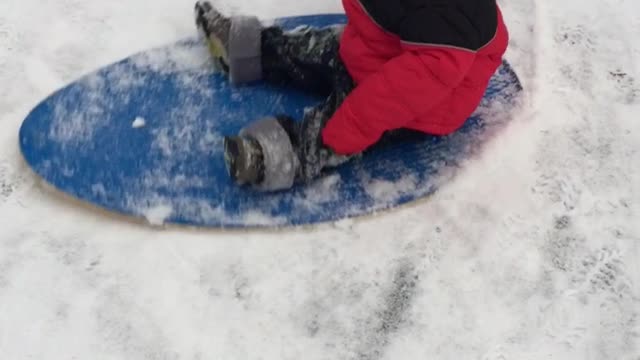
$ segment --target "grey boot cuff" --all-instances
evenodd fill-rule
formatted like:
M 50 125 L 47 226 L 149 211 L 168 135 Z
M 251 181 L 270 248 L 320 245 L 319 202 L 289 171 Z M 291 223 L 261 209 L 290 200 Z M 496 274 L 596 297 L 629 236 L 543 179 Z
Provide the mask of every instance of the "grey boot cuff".
M 294 183 L 296 174 L 299 167 L 299 159 L 292 145 L 289 137 L 285 130 L 275 118 L 266 118 L 252 123 L 240 131 L 240 136 L 246 136 L 251 137 L 258 141 L 262 148 L 264 159 L 264 178 L 263 182 L 255 187 L 258 191 L 276 191 L 291 188 Z
M 238 85 L 262 79 L 261 44 L 261 38 L 262 26 L 257 17 L 237 16 L 231 17 L 231 26 L 229 34 L 228 50 L 229 64 L 229 76 L 231 83 Z

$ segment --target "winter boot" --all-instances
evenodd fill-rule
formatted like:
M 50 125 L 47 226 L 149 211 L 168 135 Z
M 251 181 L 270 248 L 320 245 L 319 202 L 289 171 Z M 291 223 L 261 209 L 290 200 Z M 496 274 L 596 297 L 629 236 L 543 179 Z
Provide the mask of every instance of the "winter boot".
M 224 146 L 225 164 L 230 175 L 238 185 L 248 185 L 259 191 L 276 191 L 291 188 L 294 183 L 299 170 L 299 160 L 288 131 L 279 120 L 273 117 L 269 117 L 252 122 L 242 129 L 237 136 L 225 137 Z
M 261 55 L 262 37 L 262 26 L 256 17 L 246 17 L 240 16 L 226 17 L 218 11 L 207 1 L 198 1 L 195 5 L 195 20 L 198 30 L 205 38 L 211 54 L 219 69 L 229 76 L 229 80 L 234 84 L 242 84 L 262 79 L 262 60 Z
M 260 144 L 254 139 L 247 137 L 232 136 L 224 138 L 224 154 L 225 164 L 230 177 L 239 185 L 253 185 L 258 184 L 264 180 L 264 157 Z
M 228 46 L 228 41 L 231 24 L 231 19 L 224 16 L 214 9 L 212 5 L 207 1 L 198 1 L 195 5 L 195 15 L 196 25 L 199 31 L 204 37 L 207 43 L 210 52 L 217 66 L 227 74 L 229 70 L 229 59 L 227 50 Z

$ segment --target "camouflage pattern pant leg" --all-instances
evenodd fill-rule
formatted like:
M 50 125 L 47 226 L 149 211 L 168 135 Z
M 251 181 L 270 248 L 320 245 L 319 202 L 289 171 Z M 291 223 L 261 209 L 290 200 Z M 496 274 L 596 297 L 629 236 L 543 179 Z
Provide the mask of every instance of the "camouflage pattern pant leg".
M 323 144 L 320 135 L 323 128 L 354 87 L 354 83 L 339 56 L 339 39 L 341 32 L 341 27 L 317 29 L 306 27 L 287 32 L 275 26 L 262 30 L 262 55 L 263 77 L 266 81 L 279 85 L 293 87 L 326 97 L 325 101 L 316 107 L 307 109 L 302 120 L 298 122 L 279 116 L 280 121 L 290 134 L 292 142 L 300 159 L 300 169 L 297 175 L 299 181 L 308 182 L 319 176 L 323 168 L 339 165 L 350 158 L 335 154 Z

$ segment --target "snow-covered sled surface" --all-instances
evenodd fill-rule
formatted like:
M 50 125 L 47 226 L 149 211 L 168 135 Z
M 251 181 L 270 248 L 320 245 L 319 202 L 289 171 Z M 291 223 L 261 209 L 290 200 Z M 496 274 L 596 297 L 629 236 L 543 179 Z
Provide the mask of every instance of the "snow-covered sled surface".
M 224 167 L 221 141 L 224 134 L 234 134 L 248 122 L 267 115 L 285 112 L 299 120 L 304 109 L 322 100 L 292 90 L 276 88 L 263 84 L 239 88 L 230 87 L 222 76 L 213 72 L 205 47 L 197 40 L 188 40 L 170 46 L 141 53 L 88 75 L 55 93 L 35 108 L 24 121 L 20 133 L 21 151 L 32 168 L 43 178 L 57 188 L 75 197 L 115 212 L 145 218 L 153 224 L 170 223 L 215 227 L 283 226 L 318 223 L 367 214 L 399 205 L 430 195 L 455 172 L 456 167 L 482 148 L 482 144 L 509 121 L 521 87 L 512 68 L 505 63 L 493 80 L 482 105 L 459 133 L 446 138 L 427 137 L 381 146 L 307 186 L 298 186 L 290 191 L 266 194 L 235 186 L 229 179 Z M 278 20 L 290 29 L 301 25 L 324 26 L 345 22 L 343 15 L 315 15 Z

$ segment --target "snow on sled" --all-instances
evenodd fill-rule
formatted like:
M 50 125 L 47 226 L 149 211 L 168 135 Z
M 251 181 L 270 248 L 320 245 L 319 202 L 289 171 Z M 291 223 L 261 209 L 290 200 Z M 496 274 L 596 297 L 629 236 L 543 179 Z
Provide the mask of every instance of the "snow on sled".
M 319 223 L 364 215 L 398 206 L 430 195 L 444 183 L 461 163 L 480 150 L 483 144 L 510 121 L 521 87 L 516 75 L 506 62 L 494 76 L 480 107 L 461 130 L 448 137 L 423 137 L 376 146 L 361 157 L 330 171 L 313 183 L 274 193 L 262 193 L 236 186 L 229 178 L 224 165 L 222 140 L 224 135 L 233 134 L 253 120 L 276 113 L 286 113 L 299 120 L 305 107 L 313 106 L 323 99 L 261 83 L 245 87 L 232 87 L 221 75 L 214 73 L 206 47 L 200 40 L 191 39 L 166 47 L 143 52 L 84 77 L 53 94 L 31 111 L 20 129 L 19 140 L 23 156 L 36 173 L 56 188 L 76 198 L 113 212 L 143 218 L 154 224 L 171 223 L 203 227 L 276 227 Z M 321 26 L 344 23 L 344 15 L 314 15 L 277 20 L 288 29 L 302 25 Z

